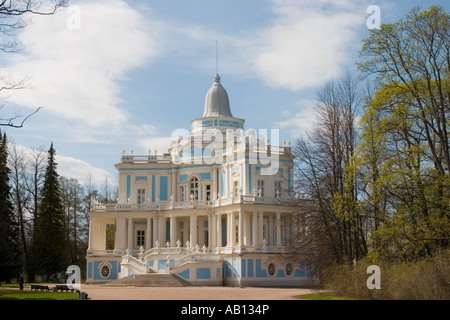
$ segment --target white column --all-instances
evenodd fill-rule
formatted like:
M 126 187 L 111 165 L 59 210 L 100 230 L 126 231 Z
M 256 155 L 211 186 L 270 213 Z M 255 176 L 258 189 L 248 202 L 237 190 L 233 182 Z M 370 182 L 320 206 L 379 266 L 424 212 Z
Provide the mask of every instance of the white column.
M 171 247 L 176 247 L 176 241 L 177 243 L 176 234 L 176 217 L 172 216 L 170 218 L 170 243 Z
M 266 241 L 267 241 L 266 245 L 268 246 L 272 246 L 274 241 L 270 241 L 273 239 L 274 239 L 273 231 L 271 230 L 274 230 L 272 224 L 273 226 L 273 220 L 271 215 L 269 212 L 268 217 L 269 217 L 267 227 L 268 228 L 267 237 Z
M 152 236 L 153 242 L 152 247 L 155 247 L 155 244 L 158 239 L 159 242 L 158 231 L 158 224 L 159 226 L 158 219 L 158 218 L 155 214 L 152 219 L 153 221 L 153 232 Z
M 213 168 L 212 173 L 212 177 L 211 194 L 211 198 L 214 202 L 217 198 L 217 195 L 219 191 L 217 187 L 217 169 L 215 168 Z M 214 199 L 214 195 L 216 196 Z
M 227 165 L 224 167 L 225 171 L 225 180 L 224 184 L 225 192 L 225 198 L 228 198 L 229 190 L 229 176 L 228 178 L 229 165 Z
M 93 232 L 92 227 L 93 229 L 93 223 L 92 218 L 89 218 L 89 235 L 88 246 L 88 250 L 91 250 L 92 246 L 92 240 L 93 242 L 92 236 L 93 238 Z
M 216 216 L 216 246 L 218 247 L 222 247 L 222 217 L 220 214 Z
M 252 237 L 252 244 L 255 248 L 256 247 L 258 239 L 258 229 L 257 216 L 257 212 L 255 211 L 253 212 L 252 221 L 252 232 L 253 230 Z
M 276 239 L 276 244 L 277 246 L 281 246 L 281 223 L 280 214 L 278 211 L 276 214 L 276 230 L 277 234 Z
M 128 248 L 131 252 L 133 249 L 133 231 L 132 218 L 128 218 L 127 220 L 128 224 L 127 245 L 127 250 Z
M 243 181 L 243 185 L 241 186 L 242 190 L 242 195 L 247 195 L 248 193 L 248 186 L 247 171 L 247 167 L 245 163 L 245 161 L 242 165 L 242 171 L 241 173 L 244 178 L 242 181 Z
M 171 174 L 171 190 L 171 194 L 173 197 L 173 201 L 176 202 L 177 200 L 176 187 L 177 183 L 177 173 L 172 171 Z M 170 199 L 170 194 L 169 196 L 169 201 Z
M 151 248 L 151 218 L 149 217 L 148 216 L 147 221 L 146 236 L 145 249 L 148 250 Z
M 258 245 L 261 246 L 262 246 L 263 242 L 263 238 L 264 234 L 263 229 L 263 222 L 264 224 L 263 217 L 263 212 L 259 212 L 259 223 L 258 234 L 259 238 Z
M 190 240 L 191 246 L 195 247 L 198 243 L 197 234 L 197 216 L 194 214 L 190 216 Z
M 197 237 L 198 241 L 197 244 L 198 244 L 200 248 L 202 248 L 204 244 L 204 225 L 204 221 L 199 219 L 197 219 L 197 227 L 198 225 L 197 232 L 198 232 Z
M 166 243 L 166 231 L 165 233 L 166 227 L 165 229 L 166 223 L 166 218 L 162 216 L 160 216 L 159 219 L 159 230 L 158 232 L 160 245 L 161 247 L 165 247 Z
M 210 248 L 213 248 L 217 246 L 216 237 L 217 235 L 215 231 L 216 231 L 216 215 L 212 213 L 209 218 L 208 224 L 208 228 L 210 240 L 209 245 Z
M 226 215 L 226 246 L 229 247 L 231 246 L 231 238 L 230 234 L 231 226 L 231 214 L 229 211 Z
M 230 239 L 230 246 L 234 246 L 236 241 L 235 240 L 235 230 L 236 232 L 235 223 L 235 212 L 232 212 L 228 215 L 230 215 L 230 233 L 229 231 Z
M 116 224 L 115 245 L 115 250 L 122 251 L 126 250 L 126 235 L 127 231 L 126 220 L 124 217 L 119 217 L 117 218 L 116 219 Z
M 239 218 L 238 235 L 238 244 L 239 246 L 243 246 L 244 244 L 244 213 L 242 209 L 239 212 Z

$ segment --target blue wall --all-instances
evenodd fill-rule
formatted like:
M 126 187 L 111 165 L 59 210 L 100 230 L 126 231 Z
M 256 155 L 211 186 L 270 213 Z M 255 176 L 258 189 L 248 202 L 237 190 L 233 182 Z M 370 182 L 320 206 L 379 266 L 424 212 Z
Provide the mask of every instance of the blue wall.
M 163 201 L 167 201 L 168 199 L 168 177 L 166 176 L 161 176 L 160 179 L 160 200 Z
M 87 265 L 87 277 L 88 279 L 97 280 L 106 280 L 108 281 L 117 279 L 117 272 L 121 272 L 120 267 L 120 262 L 116 261 L 92 261 L 94 262 L 89 262 Z M 101 271 L 99 267 L 100 265 L 106 263 L 110 268 L 110 273 L 108 277 L 107 278 L 103 278 L 100 273 Z

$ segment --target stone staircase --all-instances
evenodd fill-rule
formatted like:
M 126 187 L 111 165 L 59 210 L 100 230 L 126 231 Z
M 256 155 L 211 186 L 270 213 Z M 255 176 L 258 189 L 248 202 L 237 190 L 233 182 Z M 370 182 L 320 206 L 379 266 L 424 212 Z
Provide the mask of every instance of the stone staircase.
M 125 286 L 148 287 L 177 287 L 190 286 L 191 284 L 187 281 L 173 274 L 152 273 L 148 274 L 138 275 L 133 275 L 106 283 L 104 286 Z

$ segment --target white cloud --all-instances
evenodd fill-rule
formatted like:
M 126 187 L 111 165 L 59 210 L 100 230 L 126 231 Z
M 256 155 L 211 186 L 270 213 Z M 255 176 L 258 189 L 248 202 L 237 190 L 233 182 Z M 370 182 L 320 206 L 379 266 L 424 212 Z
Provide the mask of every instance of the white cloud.
M 139 146 L 144 150 L 152 151 L 151 152 L 153 155 L 156 149 L 157 153 L 158 154 L 162 154 L 167 152 L 171 145 L 172 138 L 170 137 L 154 137 L 152 138 L 144 138 L 139 141 Z
M 50 16 L 33 16 L 32 24 L 26 27 L 18 38 L 25 49 L 22 54 L 14 56 L 8 69 L 12 74 L 29 76 L 32 89 L 22 90 L 16 94 L 12 93 L 9 100 L 16 104 L 31 107 L 43 106 L 49 112 L 67 119 L 78 120 L 93 127 L 97 126 L 116 125 L 127 119 L 127 113 L 119 108 L 121 87 L 120 82 L 128 71 L 148 63 L 150 59 L 158 55 L 155 43 L 155 33 L 150 22 L 144 20 L 143 16 L 124 2 L 119 0 L 72 3 L 79 5 L 80 19 L 80 28 L 71 29 L 66 24 L 75 11 L 60 10 L 57 14 Z
M 298 0 L 273 0 L 274 5 L 273 10 L 277 16 L 272 25 L 264 30 L 252 51 L 255 57 L 254 66 L 259 76 L 269 85 L 275 87 L 281 87 L 293 90 L 305 89 L 317 86 L 339 74 L 344 63 L 348 62 L 349 47 L 355 39 L 357 28 L 365 25 L 365 5 L 352 0 L 333 1 L 329 0 L 314 1 Z
M 111 183 L 114 179 L 108 171 L 98 168 L 97 168 L 82 160 L 67 156 L 61 155 L 56 152 L 55 161 L 57 164 L 57 171 L 60 176 L 77 179 L 82 184 L 86 182 L 90 176 L 94 183 L 100 184 L 105 180 L 106 176 Z M 46 163 L 48 157 L 47 150 L 45 150 L 41 147 L 36 149 L 29 148 L 19 144 L 9 144 L 9 148 L 16 148 L 18 154 L 23 155 L 23 159 L 27 162 L 30 161 L 32 164 L 35 160 L 33 157 L 42 152 L 42 156 L 45 160 L 44 163 Z M 14 152 L 11 149 L 10 153 Z
M 283 129 L 289 130 L 290 134 L 295 138 L 298 138 L 310 132 L 314 129 L 316 122 L 316 111 L 315 102 L 312 100 L 301 100 L 297 102 L 298 112 L 294 113 L 290 111 L 285 111 L 282 113 L 286 120 L 275 122 L 273 126 Z
M 104 182 L 106 177 L 107 177 L 109 181 L 113 181 L 113 178 L 110 173 L 102 169 L 93 167 L 92 165 L 82 160 L 71 157 L 56 154 L 55 159 L 58 165 L 57 170 L 59 175 L 68 178 L 73 178 L 78 180 L 82 184 L 86 182 L 90 176 L 95 183 L 100 184 Z

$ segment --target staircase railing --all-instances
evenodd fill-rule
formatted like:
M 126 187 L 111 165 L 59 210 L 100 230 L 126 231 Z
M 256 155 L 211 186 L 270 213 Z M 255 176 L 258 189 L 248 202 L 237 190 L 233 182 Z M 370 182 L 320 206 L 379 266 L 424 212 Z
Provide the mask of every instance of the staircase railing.
M 196 252 L 192 252 L 190 253 L 185 255 L 177 259 L 172 262 L 167 262 L 166 264 L 166 268 L 167 266 L 170 271 L 170 269 L 174 269 L 186 263 L 191 262 L 197 262 L 216 261 L 220 261 L 221 259 L 220 255 L 214 254 Z
M 167 255 L 172 254 L 188 254 L 192 252 L 193 251 L 188 248 L 182 247 L 170 247 L 168 248 L 161 247 L 157 248 L 152 248 L 143 253 L 143 261 L 147 261 L 150 255 L 161 254 Z
M 126 255 L 122 256 L 122 264 L 127 264 L 135 271 L 139 274 L 146 274 L 148 270 L 148 267 L 146 262 L 138 259 L 130 255 Z

